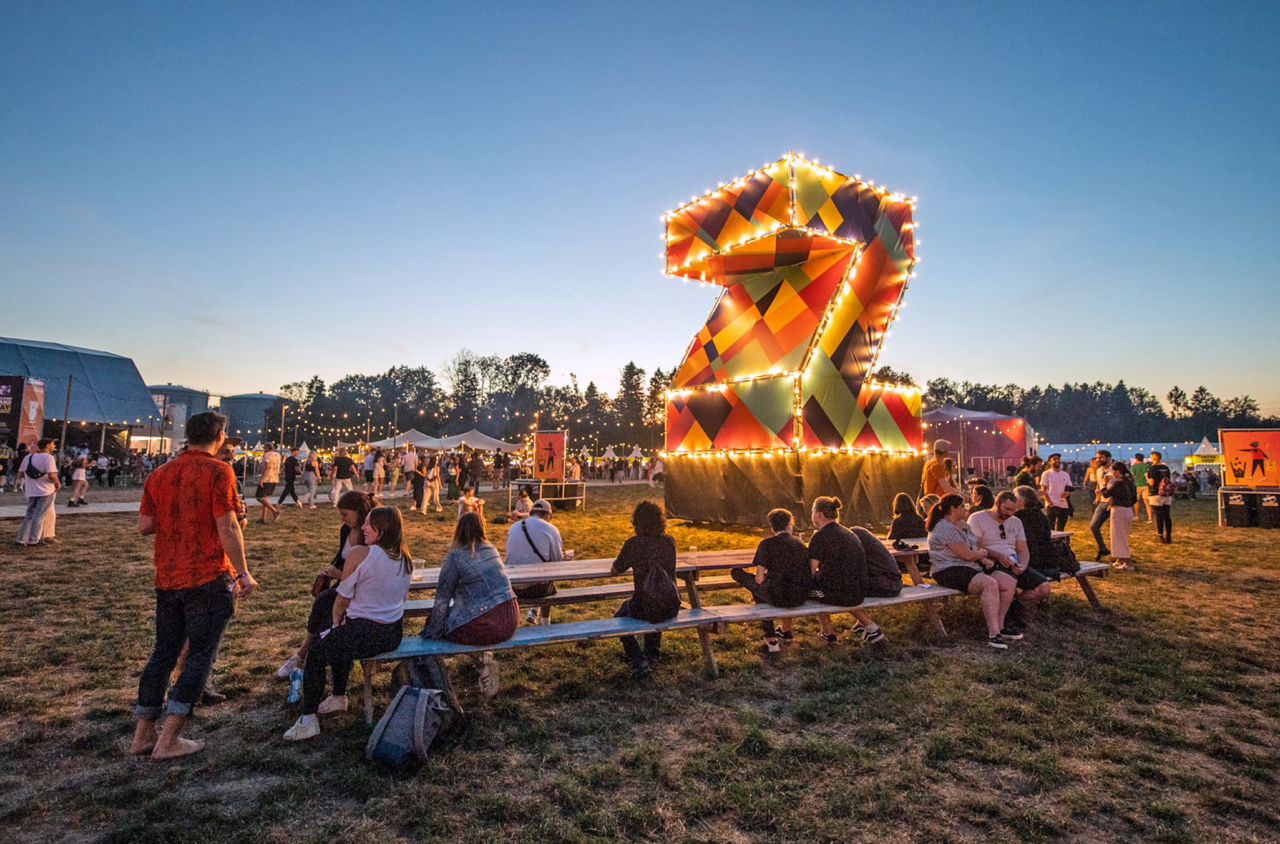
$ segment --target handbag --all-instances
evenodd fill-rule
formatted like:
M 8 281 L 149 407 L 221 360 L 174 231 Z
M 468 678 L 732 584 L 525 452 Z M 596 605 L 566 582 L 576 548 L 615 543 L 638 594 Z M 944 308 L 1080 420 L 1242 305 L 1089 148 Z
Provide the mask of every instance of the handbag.
M 311 593 L 312 597 L 316 597 L 325 590 L 331 587 L 333 579 L 323 574 L 318 574 L 314 580 L 311 589 Z

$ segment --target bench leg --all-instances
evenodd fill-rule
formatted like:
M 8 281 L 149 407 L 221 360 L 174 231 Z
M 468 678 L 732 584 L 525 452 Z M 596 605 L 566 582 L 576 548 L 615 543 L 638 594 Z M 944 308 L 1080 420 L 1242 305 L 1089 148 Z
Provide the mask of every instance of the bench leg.
M 1084 575 L 1076 575 L 1075 577 L 1088 601 L 1096 609 L 1102 609 L 1102 606 L 1091 585 L 1088 581 L 1088 577 Z
M 948 634 L 941 619 L 934 601 L 923 601 L 925 611 L 932 624 L 941 637 L 945 638 Z M 913 585 L 919 586 L 923 584 L 923 579 L 918 568 L 918 558 L 915 554 L 903 557 L 904 564 Z
M 363 701 L 366 724 L 373 724 L 373 679 L 379 663 L 375 660 L 362 660 L 361 664 L 363 680 Z
M 718 677 L 718 666 L 712 645 L 710 632 L 700 626 L 697 631 L 707 673 L 712 677 Z M 684 577 L 691 607 L 696 608 L 701 608 L 700 596 L 696 587 L 696 572 L 692 572 Z

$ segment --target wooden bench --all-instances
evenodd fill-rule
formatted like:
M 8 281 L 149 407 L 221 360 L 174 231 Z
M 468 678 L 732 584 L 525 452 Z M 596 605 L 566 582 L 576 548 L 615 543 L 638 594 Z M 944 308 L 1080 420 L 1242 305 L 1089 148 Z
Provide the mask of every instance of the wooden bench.
M 560 589 L 554 595 L 535 599 L 520 599 L 521 607 L 570 605 L 629 598 L 633 593 L 633 582 L 629 580 L 625 582 L 598 584 L 589 586 Z M 739 588 L 739 584 L 730 577 L 697 579 L 696 584 L 699 591 Z M 406 617 L 424 617 L 430 612 L 434 603 L 433 599 L 412 599 L 406 601 L 404 613 Z M 544 624 L 550 622 L 544 619 Z

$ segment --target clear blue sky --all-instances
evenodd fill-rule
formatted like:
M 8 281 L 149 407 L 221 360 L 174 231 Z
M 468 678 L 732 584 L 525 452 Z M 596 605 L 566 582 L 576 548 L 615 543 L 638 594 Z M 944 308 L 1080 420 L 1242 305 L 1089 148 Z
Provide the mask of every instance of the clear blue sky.
M 148 382 L 174 381 L 223 393 L 272 390 L 291 380 L 441 363 L 464 345 L 480 353 L 541 352 L 561 383 L 571 371 L 614 391 L 621 364 L 675 366 L 714 298 L 714 291 L 661 275 L 661 214 L 707 188 L 794 150 L 919 198 L 919 273 L 881 361 L 917 376 L 1018 384 L 1125 379 L 1163 396 L 1171 385 L 1204 385 L 1223 398 L 1247 392 L 1280 414 L 1280 271 L 1280 5 L 1269 3 L 879 3 L 68 3 L 8 1 L 0 9 L 0 282 L 0 334 L 103 348 L 133 357 Z

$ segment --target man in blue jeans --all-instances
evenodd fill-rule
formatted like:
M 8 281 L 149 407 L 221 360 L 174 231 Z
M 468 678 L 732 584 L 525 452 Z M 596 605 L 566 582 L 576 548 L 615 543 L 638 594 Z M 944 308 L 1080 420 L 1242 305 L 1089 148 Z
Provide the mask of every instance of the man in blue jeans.
M 1096 452 L 1097 466 L 1095 477 L 1095 508 L 1090 525 L 1091 532 L 1096 542 L 1098 550 L 1096 560 L 1100 562 L 1110 552 L 1103 537 L 1101 529 L 1110 516 L 1110 504 L 1102 499 L 1100 493 L 1105 487 L 1111 461 L 1111 453 L 1105 449 L 1100 449 Z
M 137 724 L 129 752 L 135 755 L 150 754 L 153 759 L 177 757 L 201 751 L 204 742 L 186 739 L 180 735 L 203 689 L 226 624 L 234 612 L 237 598 L 248 598 L 258 585 L 247 570 L 239 517 L 240 506 L 233 469 L 215 456 L 225 439 L 226 417 L 207 411 L 190 417 L 185 428 L 189 445 L 183 453 L 154 471 L 145 483 L 139 518 L 139 533 L 155 536 L 156 635 L 152 654 L 141 675 L 135 713 Z M 163 730 L 157 728 L 167 683 L 185 643 L 190 647 L 177 680 L 169 691 Z

